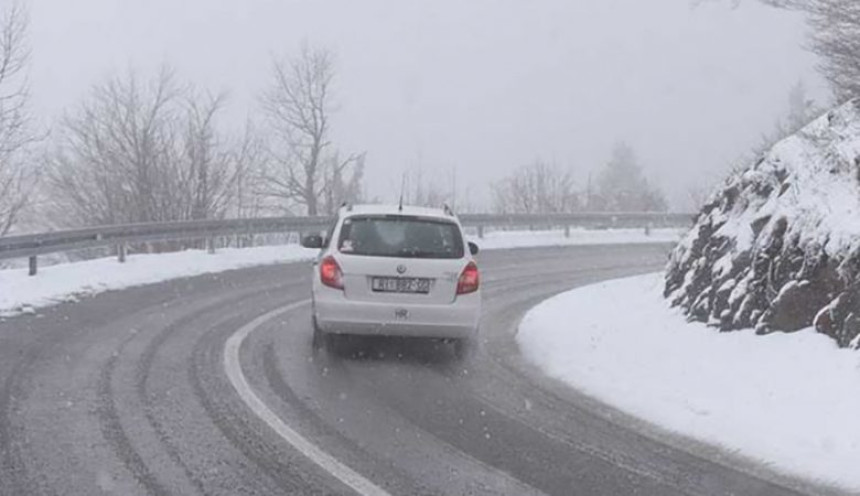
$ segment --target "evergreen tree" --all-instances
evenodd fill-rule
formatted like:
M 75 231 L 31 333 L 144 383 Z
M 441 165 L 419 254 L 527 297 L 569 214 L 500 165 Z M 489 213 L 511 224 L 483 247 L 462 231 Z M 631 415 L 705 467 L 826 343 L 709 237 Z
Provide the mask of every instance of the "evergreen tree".
M 626 212 L 647 211 L 665 211 L 668 207 L 665 197 L 659 189 L 650 185 L 638 163 L 635 152 L 631 146 L 624 142 L 618 142 L 613 149 L 611 157 L 602 170 L 598 178 L 597 187 L 597 193 L 592 200 L 593 204 L 588 207 L 593 210 Z

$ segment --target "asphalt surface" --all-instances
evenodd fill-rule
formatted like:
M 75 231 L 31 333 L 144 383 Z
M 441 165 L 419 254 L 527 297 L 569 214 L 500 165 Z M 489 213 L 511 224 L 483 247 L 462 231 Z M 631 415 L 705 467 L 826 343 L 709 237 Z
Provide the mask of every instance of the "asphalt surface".
M 225 344 L 241 328 L 263 314 L 293 303 L 295 308 L 259 325 L 239 347 L 239 364 L 249 386 L 276 418 L 320 450 L 390 494 L 737 495 L 823 494 L 825 490 L 769 473 L 766 468 L 675 436 L 631 418 L 544 377 L 520 357 L 514 337 L 519 319 L 532 305 L 560 291 L 601 280 L 656 270 L 665 265 L 667 246 L 618 246 L 511 250 L 480 254 L 484 283 L 484 311 L 480 346 L 464 361 L 457 360 L 449 346 L 423 341 L 373 339 L 350 343 L 338 353 L 312 352 L 309 306 L 310 265 L 306 263 L 248 269 L 113 292 L 0 322 L 0 495 L 197 494 L 250 495 L 301 494 L 352 494 L 352 489 L 279 435 L 238 395 L 225 370 Z M 612 311 L 625 311 L 622 301 Z

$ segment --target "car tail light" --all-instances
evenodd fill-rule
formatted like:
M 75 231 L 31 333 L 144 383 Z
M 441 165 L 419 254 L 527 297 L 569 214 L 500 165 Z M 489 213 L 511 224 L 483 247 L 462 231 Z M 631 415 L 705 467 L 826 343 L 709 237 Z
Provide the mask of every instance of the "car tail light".
M 480 276 L 478 268 L 474 262 L 470 262 L 464 269 L 459 278 L 457 288 L 457 294 L 459 295 L 472 293 L 478 290 L 480 283 Z
M 339 265 L 333 256 L 326 256 L 320 263 L 320 276 L 322 284 L 329 287 L 337 289 L 344 289 L 342 272 Z

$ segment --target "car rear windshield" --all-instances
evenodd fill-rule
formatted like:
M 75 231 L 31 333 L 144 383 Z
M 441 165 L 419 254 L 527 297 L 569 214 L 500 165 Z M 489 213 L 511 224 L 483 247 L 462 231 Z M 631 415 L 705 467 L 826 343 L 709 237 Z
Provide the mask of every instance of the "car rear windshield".
M 464 243 L 458 225 L 447 221 L 395 215 L 389 216 L 356 216 L 345 219 L 339 237 L 338 250 L 345 254 L 386 257 L 452 259 L 464 257 Z

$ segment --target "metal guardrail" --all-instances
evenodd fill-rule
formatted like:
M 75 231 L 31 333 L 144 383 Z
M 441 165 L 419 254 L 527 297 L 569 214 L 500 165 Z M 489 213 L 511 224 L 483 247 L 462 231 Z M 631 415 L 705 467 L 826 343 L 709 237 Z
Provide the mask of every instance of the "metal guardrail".
M 53 253 L 124 244 L 165 241 L 194 240 L 213 238 L 221 236 L 263 234 L 270 233 L 311 231 L 323 228 L 331 221 L 329 217 L 281 217 L 275 218 L 236 219 L 133 224 L 97 227 L 4 237 L 0 239 L 0 259 L 20 258 Z
M 210 247 L 214 246 L 211 241 L 216 238 L 226 236 L 319 231 L 323 230 L 334 220 L 329 217 L 275 217 L 269 218 L 235 219 L 136 224 L 107 226 L 0 237 L 0 259 L 29 258 L 31 275 L 36 273 L 36 257 L 40 255 L 111 246 L 116 246 L 120 261 L 124 261 L 126 245 L 137 243 L 174 241 L 207 240 Z M 554 214 L 462 214 L 459 218 L 464 227 L 477 229 L 478 236 L 483 237 L 485 227 L 511 228 L 520 227 L 538 228 L 543 227 L 564 227 L 568 235 L 570 227 L 603 228 L 634 228 L 685 227 L 692 224 L 693 214 L 681 213 L 595 213 Z
M 593 212 L 582 212 L 565 214 L 464 214 L 458 216 L 464 227 L 475 227 L 481 236 L 484 227 L 552 227 L 611 228 L 635 228 L 688 227 L 692 225 L 695 214 L 688 213 L 630 212 L 621 213 Z

